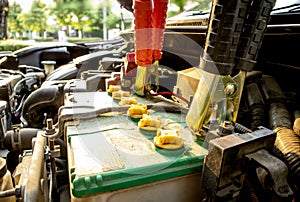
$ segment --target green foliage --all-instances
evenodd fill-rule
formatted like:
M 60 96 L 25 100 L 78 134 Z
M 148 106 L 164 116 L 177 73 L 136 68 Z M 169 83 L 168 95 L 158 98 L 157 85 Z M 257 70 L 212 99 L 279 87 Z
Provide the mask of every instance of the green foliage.
M 170 3 L 172 3 L 178 6 L 179 8 L 179 12 L 182 12 L 184 9 L 185 4 L 186 6 L 186 0 L 170 0 Z
M 10 5 L 9 20 L 8 19 L 9 27 L 8 25 L 9 31 L 15 38 L 16 33 L 29 32 L 33 32 L 33 31 L 41 33 L 45 31 L 53 32 L 63 27 L 65 28 L 70 26 L 84 36 L 97 36 L 102 37 L 103 31 L 103 7 L 104 1 L 99 1 L 99 6 L 92 5 L 93 0 L 53 0 L 53 4 L 46 6 L 42 0 L 33 0 L 32 7 L 28 13 L 24 13 L 19 5 L 15 3 Z M 174 4 L 179 7 L 179 11 L 173 11 L 168 13 L 168 17 L 175 15 L 184 10 L 184 8 L 188 2 L 193 2 L 198 5 L 196 9 L 203 10 L 207 9 L 211 0 L 192 0 L 188 1 L 184 0 L 170 0 L 170 4 Z M 115 28 L 117 24 L 120 24 L 120 16 L 110 11 L 111 1 L 107 0 L 107 17 L 105 22 L 108 29 Z M 51 27 L 47 26 L 47 18 L 52 18 L 56 21 L 57 27 Z M 68 29 L 66 29 L 68 37 L 69 36 Z
M 55 6 L 52 8 L 51 13 L 55 15 L 57 21 L 60 26 L 67 26 L 71 25 L 72 26 L 76 29 L 82 31 L 85 27 L 89 26 L 93 23 L 92 22 L 91 18 L 93 17 L 92 12 L 93 8 L 89 1 L 79 0 L 67 0 L 63 1 L 57 0 L 55 2 Z
M 196 7 L 197 10 L 209 10 L 210 8 L 210 6 L 212 2 L 211 0 L 200 0 L 196 1 L 199 2 L 197 6 Z
M 184 7 L 186 6 L 187 1 L 185 0 L 170 0 L 170 3 L 173 4 L 174 4 L 179 7 L 179 10 L 177 12 L 173 11 L 168 13 L 168 17 L 171 17 L 184 11 Z M 213 0 L 191 0 L 192 3 L 193 1 L 196 6 L 195 6 L 194 10 L 205 10 L 209 9 L 209 6 L 212 1 Z
M 89 42 L 102 40 L 102 38 L 96 37 L 81 38 L 75 37 L 69 37 L 67 41 L 72 43 L 83 42 Z
M 81 0 L 54 0 L 55 4 L 51 9 L 51 13 L 55 15 L 59 26 L 67 26 L 71 25 L 75 29 L 81 32 L 92 32 L 97 31 L 100 37 L 102 37 L 103 29 L 103 1 L 97 6 L 92 6 L 91 1 Z M 118 17 L 110 11 L 110 1 L 107 0 L 107 8 L 108 12 L 107 13 L 106 23 L 108 29 L 116 27 L 116 24 L 120 24 L 120 17 Z
M 24 42 L 12 41 L 8 40 L 6 41 L 0 41 L 0 51 L 14 51 L 28 46 L 31 44 L 25 44 Z
M 110 14 L 108 15 L 106 20 L 107 26 L 107 28 L 110 29 L 116 28 L 117 23 L 119 26 L 121 22 L 121 21 L 120 17 L 119 17 L 112 13 L 108 13 Z
M 22 41 L 29 40 L 29 37 L 27 36 L 23 36 L 15 38 L 18 40 L 24 40 Z
M 53 37 L 49 37 L 45 38 L 39 37 L 41 38 L 35 38 L 33 39 L 37 42 L 50 42 L 54 40 L 54 38 Z
M 21 22 L 20 18 L 22 11 L 21 7 L 18 3 L 17 5 L 14 1 L 14 3 L 10 5 L 8 19 L 8 32 L 12 34 L 14 37 L 16 34 L 17 33 L 21 33 L 23 30 L 22 22 Z
M 23 28 L 26 30 L 35 31 L 39 33 L 41 33 L 46 30 L 47 26 L 47 18 L 48 16 L 46 12 L 46 5 L 39 0 L 34 0 L 32 4 L 31 8 L 28 13 L 23 13 L 20 15 L 20 19 L 22 23 Z
M 172 17 L 178 14 L 178 11 L 169 11 L 167 14 L 168 19 L 170 17 Z
M 26 47 L 29 45 L 18 44 L 4 45 L 0 44 L 0 51 L 15 51 L 22 48 Z

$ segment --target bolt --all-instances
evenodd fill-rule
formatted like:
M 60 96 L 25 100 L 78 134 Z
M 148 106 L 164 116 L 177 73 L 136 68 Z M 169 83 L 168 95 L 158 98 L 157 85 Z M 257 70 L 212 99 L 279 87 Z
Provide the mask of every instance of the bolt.
M 152 65 L 148 67 L 148 72 L 152 74 L 156 71 L 156 66 L 154 65 Z
M 45 180 L 43 179 L 40 180 L 41 192 L 44 193 L 44 186 Z
M 224 121 L 223 126 L 222 128 L 221 126 L 221 130 L 222 136 L 229 135 L 233 133 L 234 131 L 234 127 L 230 121 Z
M 229 121 L 224 121 L 223 125 L 224 123 L 224 127 L 228 127 L 232 125 L 233 124 Z
M 51 119 L 47 119 L 46 122 L 46 135 L 51 135 L 55 133 L 55 129 L 53 125 L 53 120 L 50 118 Z
M 83 72 L 82 74 L 81 72 L 81 79 L 86 80 L 87 80 L 88 74 L 87 72 Z
M 23 158 L 23 156 L 21 155 L 18 156 L 18 161 L 19 163 L 22 162 Z
M 287 185 L 283 185 L 279 187 L 278 188 L 278 192 L 282 194 L 287 194 L 287 196 L 290 192 L 290 190 L 288 186 Z
M 233 95 L 234 94 L 236 90 L 235 85 L 234 85 L 230 83 L 229 84 L 228 83 L 224 89 L 224 93 L 227 95 Z
M 51 119 L 47 119 L 47 129 L 49 130 L 53 129 L 53 120 Z

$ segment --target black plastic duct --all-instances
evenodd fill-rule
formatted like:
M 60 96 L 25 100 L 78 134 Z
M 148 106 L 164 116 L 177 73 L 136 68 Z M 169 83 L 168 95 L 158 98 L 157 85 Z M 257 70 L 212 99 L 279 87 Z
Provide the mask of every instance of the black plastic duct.
M 63 85 L 59 84 L 59 85 L 48 86 L 39 89 L 35 91 L 25 100 L 22 111 L 21 120 L 24 127 L 39 128 L 43 128 L 45 125 L 45 120 L 48 118 L 52 118 L 56 123 L 57 119 L 58 108 L 63 104 Z
M 41 131 L 41 129 L 31 128 L 24 128 L 20 129 L 18 128 L 16 129 L 7 131 L 6 135 L 5 136 L 4 147 L 10 151 L 21 151 L 25 150 L 32 149 L 32 138 L 36 137 L 37 133 L 37 132 Z

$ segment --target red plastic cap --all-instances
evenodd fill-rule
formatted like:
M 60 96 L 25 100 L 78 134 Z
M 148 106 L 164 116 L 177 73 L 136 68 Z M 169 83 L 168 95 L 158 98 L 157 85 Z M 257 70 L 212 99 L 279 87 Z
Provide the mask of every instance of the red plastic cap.
M 134 10 L 138 9 L 141 10 L 152 10 L 153 8 L 153 1 L 151 0 L 134 0 L 133 5 Z
M 126 60 L 129 62 L 135 62 L 135 53 L 131 52 L 133 53 L 126 53 Z

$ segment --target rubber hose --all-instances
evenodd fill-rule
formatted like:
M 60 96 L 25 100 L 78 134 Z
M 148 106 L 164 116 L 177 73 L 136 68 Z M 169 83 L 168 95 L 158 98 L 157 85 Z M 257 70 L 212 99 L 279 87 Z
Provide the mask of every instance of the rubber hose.
M 263 126 L 265 121 L 265 105 L 262 94 L 261 93 L 256 83 L 250 83 L 245 87 L 246 91 L 247 98 L 248 104 L 250 109 L 252 122 L 251 123 L 251 130 L 256 130 L 259 126 Z
M 280 127 L 273 130 L 277 133 L 277 137 L 275 142 L 275 146 L 281 151 L 284 156 L 286 162 L 287 162 L 288 166 L 293 174 L 294 178 L 295 176 L 295 181 L 299 181 L 300 179 L 300 138 L 296 135 L 292 129 L 284 127 Z
M 292 123 L 290 114 L 285 105 L 283 102 L 274 102 L 269 105 L 269 119 L 270 127 L 273 129 L 280 127 L 292 128 Z
M 294 113 L 294 118 L 295 118 L 293 126 L 293 129 L 296 135 L 300 136 L 300 110 L 296 110 Z
M 47 113 L 48 116 L 53 118 L 54 120 L 58 118 L 56 117 L 59 106 L 62 106 L 63 102 L 63 87 L 59 85 L 54 85 L 52 86 L 46 87 L 38 89 L 29 95 L 25 101 L 22 110 L 21 120 L 24 126 L 30 128 L 41 128 L 44 126 L 43 122 L 45 118 L 44 114 Z
M 37 134 L 42 129 L 32 128 L 22 128 L 20 129 L 16 129 L 7 131 L 4 142 L 4 147 L 10 151 L 21 151 L 25 150 L 32 149 L 32 140 Z
M 61 157 L 66 158 L 67 158 L 67 147 L 65 142 L 61 139 L 56 139 L 55 141 L 55 145 L 56 144 L 60 145 L 60 153 Z
M 264 96 L 269 104 L 269 118 L 270 126 L 277 134 L 275 142 L 275 146 L 279 149 L 284 156 L 284 159 L 291 172 L 293 176 L 293 180 L 296 182 L 300 180 L 300 138 L 296 135 L 292 129 L 292 119 L 290 113 L 287 108 L 285 102 L 285 98 L 283 93 L 278 83 L 273 77 L 264 75 L 263 78 L 263 88 Z M 295 186 L 297 186 L 300 188 L 299 184 Z

